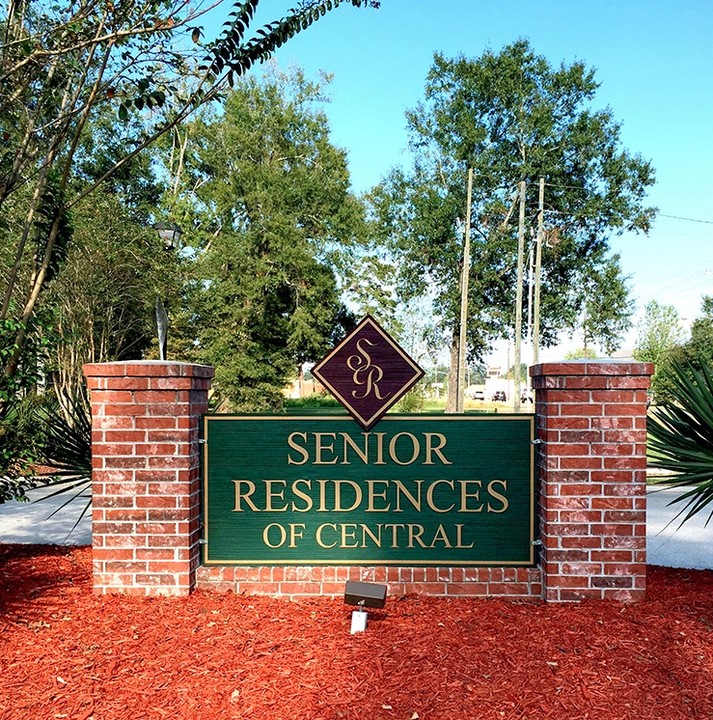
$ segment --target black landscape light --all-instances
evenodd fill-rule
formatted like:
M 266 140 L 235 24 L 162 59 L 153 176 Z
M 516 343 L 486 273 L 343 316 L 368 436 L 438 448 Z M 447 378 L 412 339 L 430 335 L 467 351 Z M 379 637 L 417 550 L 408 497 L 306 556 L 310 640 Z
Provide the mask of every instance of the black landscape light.
M 385 605 L 387 586 L 379 584 L 357 581 L 346 581 L 344 601 L 347 604 L 359 606 L 359 610 L 352 611 L 351 634 L 364 631 L 367 623 L 367 615 L 366 608 L 383 608 Z

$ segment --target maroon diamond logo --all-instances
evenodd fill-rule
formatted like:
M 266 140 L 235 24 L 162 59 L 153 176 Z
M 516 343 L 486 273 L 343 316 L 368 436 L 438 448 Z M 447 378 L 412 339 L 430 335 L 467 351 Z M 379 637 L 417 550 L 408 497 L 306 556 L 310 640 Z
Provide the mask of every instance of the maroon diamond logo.
M 312 369 L 312 373 L 347 410 L 366 431 L 373 425 L 410 389 L 423 377 L 424 372 L 372 317 L 366 316 L 348 336 Z

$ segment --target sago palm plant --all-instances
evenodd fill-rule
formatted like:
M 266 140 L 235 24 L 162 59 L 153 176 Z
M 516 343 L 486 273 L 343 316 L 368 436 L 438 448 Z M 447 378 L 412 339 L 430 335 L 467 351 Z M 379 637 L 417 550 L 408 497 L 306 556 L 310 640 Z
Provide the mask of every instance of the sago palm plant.
M 63 397 L 61 404 L 55 401 L 37 408 L 34 415 L 38 443 L 37 464 L 35 480 L 54 487 L 52 492 L 34 502 L 41 502 L 60 495 L 64 495 L 65 501 L 50 514 L 48 518 L 60 512 L 71 503 L 80 498 L 86 500 L 81 513 L 68 534 L 71 534 L 91 507 L 91 423 L 87 400 L 82 392 L 72 397 Z
M 682 517 L 681 524 L 706 508 L 711 508 L 705 525 L 713 518 L 713 428 L 713 368 L 705 364 L 699 369 L 687 364 L 672 368 L 670 380 L 671 386 L 671 397 L 653 410 L 648 423 L 649 449 L 649 466 L 673 472 L 661 481 L 664 485 L 682 488 L 684 492 L 672 502 L 683 504 L 676 517 Z

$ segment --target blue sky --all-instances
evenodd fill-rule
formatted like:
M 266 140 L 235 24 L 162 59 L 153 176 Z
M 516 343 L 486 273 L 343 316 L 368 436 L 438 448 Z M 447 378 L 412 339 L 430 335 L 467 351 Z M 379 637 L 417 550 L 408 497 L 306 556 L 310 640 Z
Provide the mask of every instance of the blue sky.
M 699 313 L 701 293 L 713 293 L 713 16 L 713 0 L 400 0 L 382 0 L 380 10 L 357 9 L 345 4 L 287 43 L 276 55 L 280 67 L 300 66 L 313 78 L 321 69 L 334 75 L 328 93 L 332 99 L 325 109 L 330 121 L 333 141 L 347 151 L 354 190 L 361 193 L 379 181 L 395 165 L 408 162 L 404 111 L 421 100 L 425 78 L 436 50 L 450 57 L 462 54 L 476 59 L 487 49 L 497 50 L 523 36 L 529 39 L 534 50 L 555 65 L 581 60 L 594 69 L 601 86 L 594 103 L 598 107 L 610 106 L 622 126 L 622 142 L 629 150 L 651 160 L 657 172 L 657 185 L 650 191 L 649 204 L 659 207 L 660 216 L 649 236 L 626 235 L 611 242 L 619 254 L 640 308 L 651 298 L 674 305 L 688 321 Z M 295 2 L 263 0 L 258 18 L 275 19 Z

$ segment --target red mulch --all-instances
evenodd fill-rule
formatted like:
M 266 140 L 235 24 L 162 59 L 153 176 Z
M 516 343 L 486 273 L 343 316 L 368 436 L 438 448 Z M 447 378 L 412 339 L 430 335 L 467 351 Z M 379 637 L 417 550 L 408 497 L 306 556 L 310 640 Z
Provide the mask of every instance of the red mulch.
M 349 635 L 351 608 L 332 598 L 295 602 L 203 592 L 184 599 L 93 596 L 91 589 L 91 550 L 53 547 L 0 545 L 0 719 L 159 720 L 169 719 L 332 720 L 516 720 L 580 720 L 713 718 L 713 572 L 649 568 L 647 602 L 629 605 L 612 602 L 552 605 L 494 600 L 388 599 L 385 610 L 371 613 L 367 632 Z

